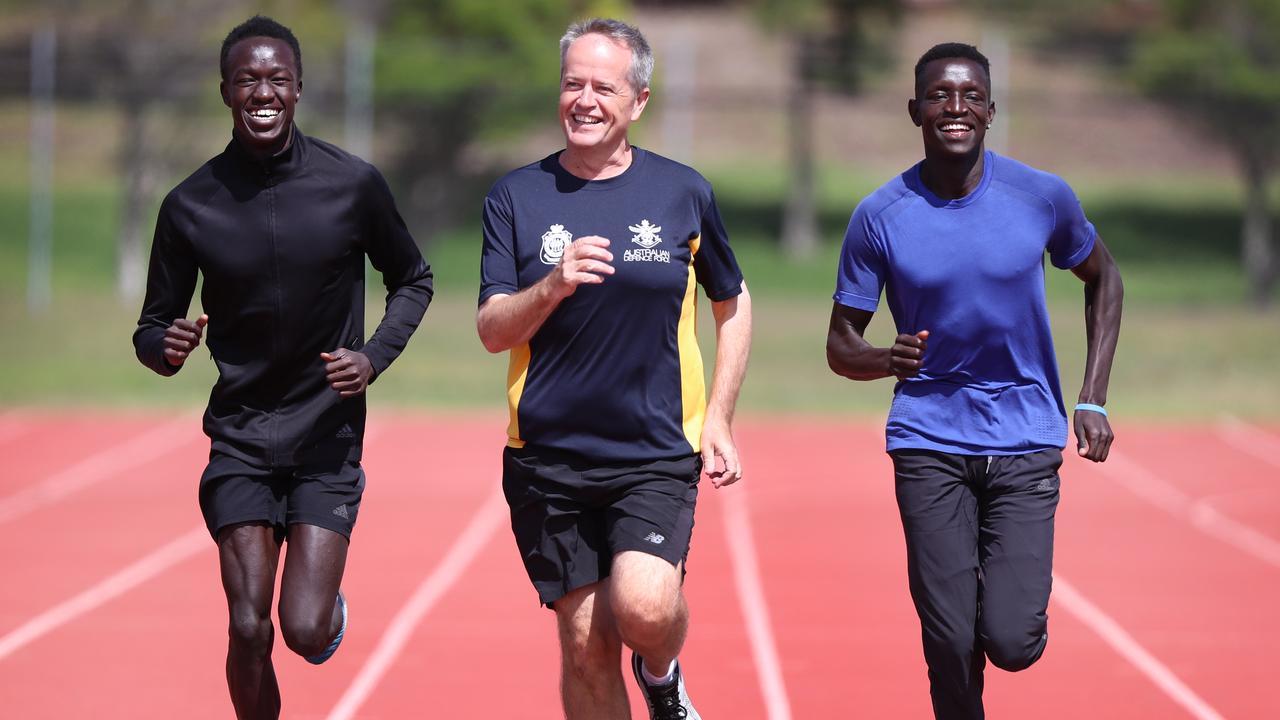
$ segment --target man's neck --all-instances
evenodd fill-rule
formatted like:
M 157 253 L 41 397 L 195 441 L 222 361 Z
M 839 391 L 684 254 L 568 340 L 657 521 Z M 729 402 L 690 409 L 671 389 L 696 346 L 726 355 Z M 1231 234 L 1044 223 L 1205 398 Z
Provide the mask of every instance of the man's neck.
M 922 165 L 920 174 L 921 180 L 927 188 L 941 199 L 951 200 L 965 197 L 978 188 L 984 175 L 985 150 L 981 146 L 973 152 L 959 157 L 950 157 L 940 158 L 927 155 Z
M 631 145 L 624 139 L 617 147 L 609 151 L 594 152 L 578 151 L 568 146 L 558 159 L 562 167 L 576 177 L 586 180 L 603 180 L 620 175 L 630 167 L 634 155 Z
M 291 147 L 294 136 L 294 127 L 291 125 L 283 143 L 278 149 L 274 147 L 264 149 L 260 149 L 244 142 L 237 136 L 237 140 L 248 155 L 258 162 L 264 163 L 268 160 L 283 154 Z

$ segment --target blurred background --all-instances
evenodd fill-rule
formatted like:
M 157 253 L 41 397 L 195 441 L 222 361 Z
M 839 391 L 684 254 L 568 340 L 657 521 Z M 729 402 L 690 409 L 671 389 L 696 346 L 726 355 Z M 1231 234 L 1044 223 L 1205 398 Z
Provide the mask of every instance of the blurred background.
M 1120 264 L 1126 283 L 1125 321 L 1108 404 L 1119 416 L 1153 421 L 1280 417 L 1280 319 L 1274 218 L 1280 199 L 1273 177 L 1280 158 L 1280 3 L 1275 0 L 1005 0 L 730 0 L 701 2 L 514 0 L 283 0 L 257 3 L 232 0 L 0 1 L 0 397 L 0 406 L 199 406 L 213 381 L 213 363 L 196 360 L 178 377 L 164 382 L 135 362 L 130 339 L 141 301 L 155 212 L 165 192 L 226 145 L 232 124 L 218 94 L 219 43 L 232 26 L 259 11 L 289 25 L 300 38 L 305 72 L 298 126 L 374 162 L 389 179 L 402 212 L 436 272 L 437 298 L 407 351 L 373 389 L 374 404 L 436 410 L 503 408 L 506 357 L 487 355 L 474 335 L 481 197 L 497 176 L 563 147 L 555 120 L 559 38 L 569 20 L 590 15 L 614 15 L 638 24 L 655 48 L 654 96 L 631 138 L 640 145 L 694 166 L 710 179 L 756 300 L 756 344 L 740 410 L 751 413 L 885 414 L 890 385 L 846 383 L 825 367 L 824 343 L 838 249 L 849 214 L 862 197 L 921 157 L 920 137 L 906 113 L 915 59 L 935 42 L 973 42 L 990 57 L 998 116 L 988 146 L 1067 179 Z M 1080 282 L 1050 267 L 1047 284 L 1068 404 L 1078 391 L 1085 343 Z M 873 342 L 886 343 L 894 334 L 885 309 L 869 331 Z M 380 277 L 370 273 L 370 330 L 381 313 Z

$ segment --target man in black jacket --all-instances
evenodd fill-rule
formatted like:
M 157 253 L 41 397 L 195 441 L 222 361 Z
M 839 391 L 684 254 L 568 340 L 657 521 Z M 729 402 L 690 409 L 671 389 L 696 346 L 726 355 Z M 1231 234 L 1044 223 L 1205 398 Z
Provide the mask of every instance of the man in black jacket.
M 432 297 L 432 274 L 401 219 L 385 181 L 373 166 L 331 145 L 303 135 L 292 122 L 302 87 L 301 51 L 292 31 L 268 18 L 254 17 L 231 31 L 221 49 L 221 94 L 233 117 L 233 138 L 226 148 L 168 194 L 160 209 L 151 257 L 146 300 L 133 340 L 140 361 L 162 376 L 177 373 L 208 330 L 210 352 L 220 372 L 203 423 L 213 448 L 200 484 L 200 507 L 218 547 L 230 618 L 227 676 L 232 701 L 239 718 L 275 718 L 281 703 L 270 656 L 274 634 L 270 612 L 281 543 L 287 538 L 290 548 L 283 573 L 279 611 L 282 636 L 291 650 L 318 664 L 334 652 L 346 628 L 346 602 L 339 589 L 365 480 L 360 466 L 367 386 L 401 353 Z M 364 339 L 364 256 L 382 273 L 388 292 L 385 316 L 367 344 Z M 198 273 L 203 274 L 202 316 L 186 320 Z

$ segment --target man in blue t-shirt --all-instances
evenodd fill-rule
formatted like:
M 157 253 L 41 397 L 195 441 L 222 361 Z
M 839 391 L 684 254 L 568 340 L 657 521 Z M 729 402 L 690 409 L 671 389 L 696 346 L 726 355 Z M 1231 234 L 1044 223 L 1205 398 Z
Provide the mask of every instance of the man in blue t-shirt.
M 562 698 L 568 719 L 629 718 L 629 705 L 618 662 L 623 644 L 633 649 L 631 666 L 654 719 L 696 718 L 676 657 L 685 639 L 688 613 L 681 589 L 700 475 L 704 470 L 717 488 L 735 482 L 743 474 L 730 428 L 750 344 L 750 301 L 708 183 L 694 170 L 629 144 L 626 131 L 646 107 L 653 55 L 637 29 L 614 20 L 592 20 L 573 24 L 561 41 L 560 118 L 566 149 L 502 177 L 486 197 L 478 332 L 490 352 L 511 351 L 507 384 L 510 415 L 502 478 L 517 544 L 540 601 L 556 611 L 562 655 Z M 706 397 L 695 327 L 697 284 L 710 298 L 717 331 L 717 351 L 710 397 Z
M 916 66 L 915 96 L 907 108 L 923 136 L 925 159 L 868 196 L 853 213 L 842 250 L 827 344 L 828 363 L 836 373 L 854 380 L 898 379 L 887 423 L 887 448 L 895 466 L 896 494 L 905 532 L 911 593 L 920 619 L 936 718 L 982 718 L 983 669 L 987 659 L 1002 669 L 1017 671 L 1034 664 L 1046 647 L 1054 516 L 1059 496 L 1058 472 L 1068 432 L 1044 296 L 1043 256 L 1047 252 L 1054 267 L 1069 269 L 1084 282 L 1088 344 L 1085 377 L 1073 419 L 1079 455 L 1098 463 L 1106 460 L 1113 436 L 1103 407 L 1120 324 L 1123 290 L 1117 266 L 1063 180 L 983 149 L 984 134 L 995 118 L 987 59 L 971 45 L 947 43 L 926 51 Z M 863 337 L 883 289 L 899 334 L 891 348 L 874 348 Z

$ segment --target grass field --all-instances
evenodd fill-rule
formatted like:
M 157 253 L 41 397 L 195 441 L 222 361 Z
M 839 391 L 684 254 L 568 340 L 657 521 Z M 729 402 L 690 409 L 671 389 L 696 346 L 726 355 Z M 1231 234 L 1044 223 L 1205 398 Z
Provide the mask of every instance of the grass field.
M 1127 290 L 1125 322 L 1112 384 L 1111 405 L 1117 412 L 1151 418 L 1190 418 L 1224 412 L 1250 417 L 1277 417 L 1280 380 L 1273 358 L 1280 347 L 1280 314 L 1254 311 L 1243 303 L 1243 283 L 1235 256 L 1239 214 L 1228 191 L 1187 188 L 1121 192 L 1101 185 L 1082 189 L 1086 207 L 1121 263 Z M 197 360 L 177 378 L 165 381 L 144 370 L 133 357 L 129 338 L 138 313 L 136 303 L 117 300 L 113 288 L 116 193 L 101 188 L 63 191 L 56 196 L 54 304 L 45 314 L 28 315 L 24 306 L 26 191 L 0 188 L 0 225 L 6 229 L 0 249 L 0 322 L 7 342 L 0 375 L 0 405 L 197 405 L 204 401 L 213 378 L 212 363 Z M 757 322 L 752 365 L 741 406 L 745 412 L 884 413 L 890 388 L 886 382 L 854 386 L 827 371 L 823 350 L 837 248 L 833 239 L 811 261 L 788 262 L 769 240 L 776 236 L 780 213 L 776 182 L 763 172 L 711 174 L 755 300 Z M 501 407 L 506 356 L 488 356 L 475 337 L 473 316 L 478 274 L 478 232 L 463 228 L 438 239 L 426 251 L 437 273 L 437 299 L 407 352 L 373 389 L 377 403 L 436 408 Z M 1080 284 L 1070 273 L 1050 271 L 1047 285 L 1067 400 L 1073 399 L 1081 376 L 1084 343 Z M 840 238 L 850 206 L 873 184 L 833 174 L 826 179 L 821 218 L 824 237 Z M 893 334 L 887 312 L 880 312 L 869 333 L 874 341 L 885 342 Z M 381 306 L 380 293 L 371 294 L 371 327 Z M 704 307 L 703 335 L 710 331 L 709 314 Z M 714 346 L 708 335 L 703 351 Z

